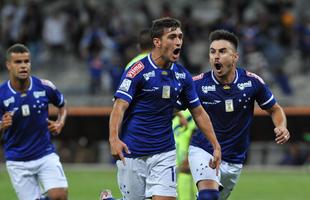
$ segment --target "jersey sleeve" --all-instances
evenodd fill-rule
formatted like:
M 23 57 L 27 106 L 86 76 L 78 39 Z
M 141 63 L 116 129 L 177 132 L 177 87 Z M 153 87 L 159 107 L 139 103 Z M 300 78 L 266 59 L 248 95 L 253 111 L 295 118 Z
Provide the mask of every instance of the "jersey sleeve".
M 144 66 L 142 62 L 141 61 L 136 63 L 130 69 L 125 71 L 122 76 L 120 82 L 120 84 L 117 89 L 114 95 L 115 99 L 118 98 L 120 98 L 128 102 L 129 103 L 131 102 L 137 90 L 137 87 L 141 79 L 141 77 L 140 73 L 144 68 Z
M 65 103 L 64 96 L 56 87 L 51 81 L 45 79 L 41 79 L 42 84 L 44 87 L 46 91 L 48 99 L 49 99 L 49 103 L 51 103 L 57 107 L 63 107 Z
M 187 71 L 186 73 L 186 78 L 184 84 L 184 86 L 178 101 L 177 102 L 176 107 L 183 110 L 186 108 L 190 108 L 188 109 L 194 108 L 200 105 L 201 105 L 200 101 L 196 92 L 196 91 L 193 80 L 191 76 Z
M 250 72 L 247 72 L 247 75 L 254 78 L 255 82 L 256 82 L 257 88 L 256 100 L 261 109 L 267 109 L 272 107 L 276 102 L 276 100 L 274 96 L 269 88 L 265 83 L 262 78 L 255 74 Z

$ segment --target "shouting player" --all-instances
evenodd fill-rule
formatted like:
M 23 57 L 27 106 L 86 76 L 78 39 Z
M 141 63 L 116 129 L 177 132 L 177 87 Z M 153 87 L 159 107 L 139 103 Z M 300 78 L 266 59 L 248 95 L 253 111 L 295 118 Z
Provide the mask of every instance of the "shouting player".
M 117 160 L 118 174 L 118 184 L 124 199 L 133 200 L 143 200 L 150 197 L 154 200 L 176 200 L 176 176 L 175 172 L 176 164 L 176 155 L 174 137 L 172 127 L 172 120 L 176 101 L 179 97 L 186 104 L 198 126 L 211 143 L 213 148 L 213 157 L 210 161 L 210 166 L 215 169 L 218 168 L 221 158 L 221 151 L 208 116 L 201 105 L 194 88 L 193 81 L 190 74 L 184 67 L 176 62 L 179 58 L 183 40 L 183 35 L 180 22 L 172 18 L 162 18 L 154 21 L 151 30 L 151 35 L 154 47 L 149 55 L 136 63 L 123 73 L 120 85 L 115 94 L 115 100 L 112 112 L 110 118 L 110 133 L 109 140 L 111 147 L 111 152 L 114 157 L 121 160 Z

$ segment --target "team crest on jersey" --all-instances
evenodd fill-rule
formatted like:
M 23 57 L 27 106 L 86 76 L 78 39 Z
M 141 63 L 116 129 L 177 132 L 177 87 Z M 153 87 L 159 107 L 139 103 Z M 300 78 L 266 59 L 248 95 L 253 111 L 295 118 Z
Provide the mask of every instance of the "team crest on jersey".
M 147 82 L 151 77 L 155 77 L 155 72 L 153 69 L 152 71 L 144 74 L 143 75 L 144 78 Z
M 185 79 L 186 78 L 186 74 L 185 73 L 181 73 L 175 72 L 175 75 L 176 79 Z
M 202 92 L 206 94 L 210 91 L 216 91 L 215 85 L 210 85 L 212 86 L 202 86 L 201 89 L 202 87 Z
M 140 61 L 138 62 L 132 66 L 128 72 L 127 71 L 126 77 L 133 78 L 140 72 L 144 69 L 144 66 L 142 62 Z
M 128 92 L 129 89 L 132 81 L 128 79 L 124 79 L 119 88 L 119 89 L 123 91 Z
M 45 79 L 41 79 L 41 83 L 44 85 L 48 86 L 55 90 L 56 88 L 56 86 L 50 81 Z
M 15 102 L 15 98 L 13 96 L 3 101 L 3 104 L 6 106 L 4 107 L 8 107 L 10 104 Z
M 238 83 L 237 86 L 240 90 L 243 90 L 248 87 L 252 87 L 252 82 L 250 81 L 243 83 Z
M 46 96 L 46 92 L 44 91 L 34 91 L 33 94 L 35 98 L 37 98 L 41 97 Z
M 247 76 L 256 78 L 257 79 L 263 84 L 265 84 L 264 80 L 260 77 L 254 73 L 247 71 L 246 72 Z
M 203 73 L 202 73 L 198 75 L 193 77 L 193 79 L 194 81 L 199 80 L 203 78 Z

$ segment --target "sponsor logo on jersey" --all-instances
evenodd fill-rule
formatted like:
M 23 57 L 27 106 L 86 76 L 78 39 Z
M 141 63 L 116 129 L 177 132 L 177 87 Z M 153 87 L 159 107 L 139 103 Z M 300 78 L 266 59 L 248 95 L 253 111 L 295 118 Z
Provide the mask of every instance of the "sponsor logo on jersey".
M 246 72 L 247 76 L 256 78 L 257 79 L 263 84 L 265 84 L 264 80 L 260 77 L 254 73 L 247 71 Z
M 128 72 L 127 73 L 126 77 L 133 78 L 140 72 L 144 69 L 144 66 L 142 62 L 140 61 L 138 62 L 132 66 Z
M 132 81 L 128 79 L 124 79 L 119 88 L 119 89 L 123 91 L 128 92 L 129 89 Z
M 149 92 L 153 92 L 159 89 L 159 87 L 154 87 L 149 89 L 147 88 L 143 88 L 142 91 Z
M 222 102 L 219 100 L 214 100 L 213 102 L 209 102 L 203 101 L 202 104 L 213 105 L 215 105 Z
M 155 77 L 155 72 L 153 69 L 153 71 L 143 74 L 144 79 L 147 81 L 152 77 Z
M 215 85 L 210 85 L 212 86 L 202 86 L 202 92 L 206 94 L 210 91 L 216 91 Z
M 186 74 L 184 72 L 182 73 L 175 72 L 175 75 L 176 79 L 185 79 L 186 78 Z
M 198 75 L 193 77 L 193 79 L 194 81 L 199 80 L 203 78 L 203 73 L 202 73 Z
M 238 82 L 237 87 L 241 90 L 243 90 L 248 87 L 252 87 L 252 85 L 251 81 L 247 81 L 249 82 L 239 83 Z
M 33 94 L 35 98 L 37 98 L 41 97 L 46 96 L 46 92 L 44 91 L 34 91 Z
M 15 98 L 13 97 L 11 97 L 3 101 L 3 104 L 6 106 L 4 107 L 8 107 L 10 104 L 15 102 Z

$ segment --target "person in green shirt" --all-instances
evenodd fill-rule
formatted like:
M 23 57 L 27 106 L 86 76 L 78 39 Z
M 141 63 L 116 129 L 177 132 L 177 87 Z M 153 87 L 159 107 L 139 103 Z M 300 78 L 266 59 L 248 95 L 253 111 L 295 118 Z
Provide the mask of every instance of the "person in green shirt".
M 151 51 L 153 47 L 153 42 L 151 38 L 150 31 L 149 29 L 144 29 L 140 31 L 138 41 L 138 49 L 140 50 L 140 54 L 139 54 L 135 57 L 126 65 L 125 70 L 126 70 L 136 62 L 147 56 Z
M 196 199 L 195 195 L 196 195 L 197 190 L 192 178 L 189 167 L 188 160 L 188 149 L 191 137 L 193 132 L 195 131 L 196 127 L 195 123 L 188 109 L 184 111 L 180 111 L 180 113 L 175 116 L 173 120 L 173 129 L 176 145 L 177 159 L 177 184 L 178 200 L 191 200 Z

